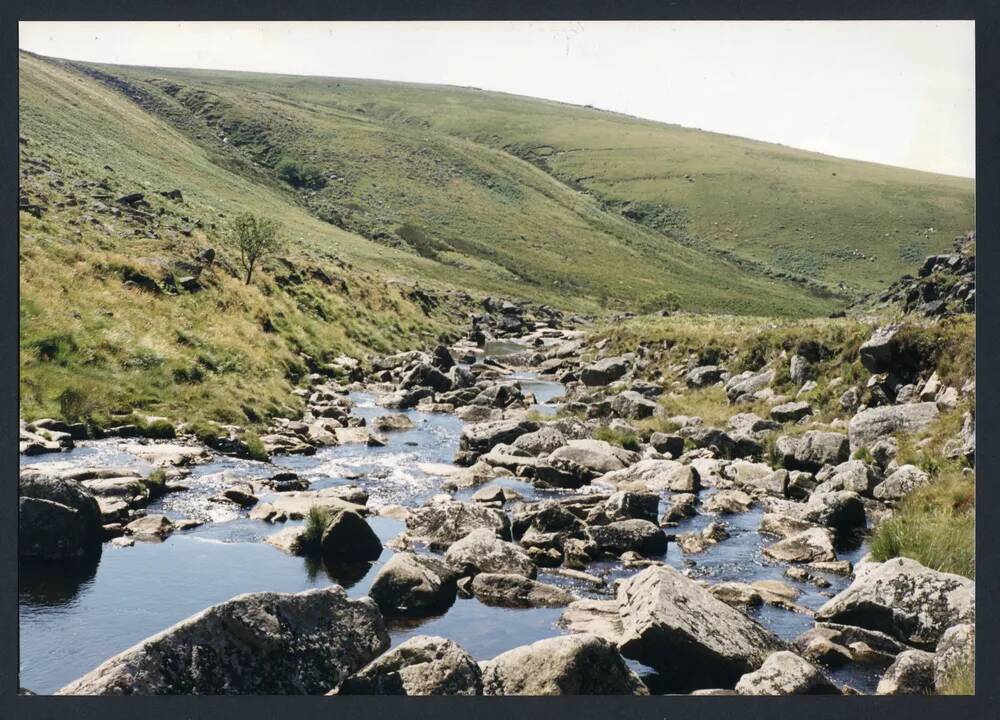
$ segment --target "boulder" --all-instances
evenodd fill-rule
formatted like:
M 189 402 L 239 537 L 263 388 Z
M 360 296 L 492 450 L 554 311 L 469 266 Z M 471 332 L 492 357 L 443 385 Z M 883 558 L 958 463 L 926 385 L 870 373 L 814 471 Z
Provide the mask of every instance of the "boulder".
M 267 592 L 245 594 L 210 607 L 111 658 L 86 675 L 57 691 L 61 695 L 141 695 L 322 694 L 361 668 L 389 647 L 389 638 L 377 608 L 370 599 L 350 600 L 339 585 L 292 594 Z
M 918 650 L 908 650 L 899 654 L 885 672 L 879 682 L 876 691 L 878 695 L 924 694 L 932 694 L 934 690 L 934 653 Z
M 679 457 L 684 451 L 684 438 L 678 435 L 669 434 L 660 432 L 655 432 L 650 435 L 649 443 L 658 453 L 670 455 L 674 459 Z
M 770 415 L 775 421 L 783 423 L 788 422 L 795 422 L 813 413 L 811 406 L 808 402 L 798 401 L 778 405 L 771 408 Z
M 535 581 L 518 574 L 480 573 L 473 578 L 471 589 L 476 598 L 485 604 L 506 607 L 564 607 L 577 599 L 571 592 L 559 587 Z
M 365 520 L 356 511 L 344 510 L 333 515 L 323 531 L 320 540 L 320 552 L 324 558 L 350 562 L 360 562 L 377 560 L 382 552 L 382 544 L 378 537 Z
M 753 498 L 739 490 L 721 490 L 716 492 L 705 501 L 703 508 L 705 512 L 725 514 L 733 514 L 745 512 L 753 505 Z
M 550 696 L 555 695 L 649 695 L 648 691 L 639 678 L 630 670 L 614 645 L 599 636 L 587 634 L 576 634 L 546 639 L 510 650 L 482 664 L 484 695 Z
M 142 517 L 127 524 L 124 529 L 126 534 L 130 534 L 136 536 L 141 539 L 163 539 L 175 530 L 173 523 L 165 516 L 161 514 L 154 514 Z
M 588 633 L 597 635 L 616 645 L 620 640 L 622 628 L 616 600 L 596 600 L 587 598 L 575 601 L 568 606 L 560 617 L 559 625 L 575 633 Z
M 669 566 L 649 567 L 620 584 L 617 597 L 622 625 L 621 653 L 658 670 L 673 686 L 680 688 L 732 686 L 744 674 L 760 667 L 771 651 L 783 647 L 778 638 L 742 613 L 713 596 L 708 590 Z
M 482 572 L 510 574 L 517 574 L 529 578 L 535 578 L 537 568 L 525 551 L 516 545 L 499 539 L 491 529 L 478 529 L 472 531 L 449 547 L 445 555 L 445 561 L 462 575 L 475 575 Z
M 873 564 L 857 576 L 850 586 L 823 605 L 816 613 L 817 620 L 856 625 L 884 632 L 912 645 L 929 648 L 935 645 L 946 629 L 956 624 L 973 622 L 975 607 L 974 581 L 964 577 L 932 570 L 911 559 L 895 558 L 879 564 Z
M 897 324 L 893 324 L 875 330 L 870 338 L 860 346 L 859 354 L 862 364 L 869 372 L 874 373 L 886 372 L 893 369 L 894 338 L 901 326 Z
M 471 655 L 455 643 L 444 638 L 418 635 L 410 638 L 379 657 L 345 680 L 337 690 L 337 695 L 391 695 L 422 696 L 482 695 L 482 674 L 478 664 Z
M 445 562 L 432 556 L 402 552 L 394 555 L 376 574 L 368 593 L 385 616 L 421 617 L 440 613 L 449 608 L 456 598 L 457 573 Z
M 965 623 L 950 627 L 943 634 L 937 644 L 934 659 L 934 687 L 940 692 L 956 675 L 965 671 L 973 672 L 975 663 L 975 624 Z
M 764 549 L 764 554 L 777 560 L 792 563 L 799 563 L 836 560 L 836 556 L 830 531 L 824 528 L 811 528 L 790 536 Z
M 635 420 L 652 417 L 659 408 L 657 404 L 637 392 L 629 390 L 620 393 L 612 398 L 610 402 L 611 411 L 617 417 Z
M 22 471 L 19 477 L 18 551 L 20 557 L 47 560 L 62 560 L 82 557 L 99 551 L 103 537 L 101 509 L 95 497 L 76 480 L 56 478 L 29 471 Z
M 911 492 L 929 483 L 931 479 L 929 475 L 915 466 L 908 464 L 900 466 L 883 481 L 874 488 L 873 495 L 876 499 L 884 501 L 898 501 Z
M 767 695 L 839 694 L 840 690 L 815 666 L 792 652 L 783 650 L 770 655 L 759 669 L 741 676 L 735 687 L 737 694 L 754 696 Z
M 850 443 L 848 437 L 840 433 L 820 431 L 809 431 L 802 436 L 794 446 L 794 453 L 789 463 L 786 458 L 785 466 L 789 469 L 805 470 L 811 472 L 815 472 L 825 465 L 837 465 L 848 460 L 850 453 Z
M 912 434 L 924 429 L 937 419 L 939 412 L 937 404 L 930 402 L 892 405 L 869 408 L 858 413 L 850 421 L 848 427 L 851 451 L 864 447 L 869 447 L 884 437 L 898 433 Z
M 433 499 L 426 505 L 412 509 L 406 520 L 408 538 L 424 541 L 433 549 L 445 549 L 453 543 L 464 538 L 474 530 L 485 529 L 500 538 L 510 538 L 510 526 L 508 516 L 499 510 L 485 506 L 480 503 L 464 503 L 445 497 Z
M 591 510 L 587 518 L 587 523 L 592 525 L 632 519 L 640 519 L 655 522 L 657 518 L 660 498 L 656 493 L 618 491 L 609 496 L 605 501 Z
M 725 385 L 725 391 L 730 402 L 735 402 L 747 395 L 752 395 L 769 386 L 774 379 L 775 373 L 773 369 L 766 369 L 758 372 L 747 372 L 732 377 Z
M 480 456 L 488 452 L 495 446 L 501 443 L 509 444 L 513 442 L 520 436 L 538 430 L 538 424 L 532 421 L 521 419 L 510 419 L 471 424 L 464 427 L 459 440 L 459 454 L 457 460 L 466 465 L 471 464 Z
M 580 372 L 580 381 L 587 386 L 601 386 L 608 385 L 626 374 L 629 364 L 626 357 L 609 357 L 582 368 Z
M 559 429 L 546 425 L 533 432 L 527 433 L 516 438 L 512 443 L 513 447 L 524 451 L 533 456 L 546 455 L 567 444 L 567 438 Z
M 685 381 L 688 387 L 693 388 L 699 388 L 713 385 L 721 380 L 725 372 L 724 368 L 716 365 L 706 365 L 696 367 L 689 371 L 685 376 Z
M 824 472 L 817 475 L 817 479 L 826 478 L 815 488 L 815 492 L 848 491 L 870 497 L 874 488 L 880 480 L 880 475 L 876 468 L 860 460 L 852 460 L 839 464 L 826 476 Z
M 638 454 L 613 445 L 605 441 L 590 439 L 574 439 L 550 454 L 549 462 L 556 467 L 580 472 L 593 478 L 616 470 L 620 470 L 638 461 Z
M 592 526 L 588 528 L 587 533 L 595 545 L 597 551 L 618 555 L 627 551 L 635 551 L 645 556 L 664 554 L 667 550 L 667 537 L 656 524 L 647 520 L 633 519 L 613 522 L 606 525 Z
M 675 492 L 695 492 L 701 488 L 700 478 L 696 469 L 690 465 L 686 465 L 674 460 L 663 460 L 650 458 L 639 461 L 624 468 L 603 474 L 594 482 L 615 488 L 621 485 L 637 483 L 653 491 L 669 490 Z
M 400 413 L 380 416 L 371 421 L 374 429 L 380 432 L 395 431 L 404 431 L 414 428 L 414 423 L 407 415 Z

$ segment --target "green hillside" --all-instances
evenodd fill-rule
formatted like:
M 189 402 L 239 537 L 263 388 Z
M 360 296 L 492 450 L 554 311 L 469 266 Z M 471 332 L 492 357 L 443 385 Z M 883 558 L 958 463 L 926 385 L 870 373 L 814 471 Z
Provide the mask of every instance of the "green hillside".
M 436 215 L 391 173 L 401 162 L 411 177 L 426 178 L 426 162 L 442 152 L 448 163 L 461 164 L 445 146 L 421 145 L 444 134 L 528 160 L 567 187 L 582 190 L 612 217 L 626 217 L 657 232 L 659 244 L 671 254 L 676 246 L 664 241 L 665 236 L 699 249 L 724 253 L 780 275 L 815 279 L 852 292 L 881 289 L 925 256 L 948 247 L 952 237 L 974 226 L 974 181 L 831 157 L 776 145 L 643 120 L 589 108 L 472 89 L 331 78 L 313 78 L 236 73 L 115 68 L 137 81 L 168 83 L 217 96 L 246 111 L 250 96 L 257 108 L 273 109 L 312 127 L 296 150 L 344 176 L 334 187 L 319 193 L 324 202 L 351 216 L 349 206 L 374 197 L 387 205 L 378 218 L 357 218 L 358 229 L 387 228 L 411 215 L 425 222 L 429 236 L 446 243 L 455 232 L 478 233 L 483 242 L 508 243 L 495 216 L 479 217 L 475 224 Z M 463 187 L 456 195 L 472 209 L 497 200 Z M 378 151 L 372 153 L 371 143 L 358 143 L 358 127 L 378 126 Z M 488 190 L 511 203 L 510 191 L 501 174 Z M 500 156 L 486 155 L 495 175 L 500 175 Z M 411 156 L 414 142 L 420 144 L 421 155 Z M 541 232 L 559 230 L 542 226 L 531 229 Z M 407 199 L 396 196 L 396 190 L 407 190 Z M 253 113 L 259 122 L 267 122 L 258 111 Z M 468 145 L 450 145 L 457 152 Z
M 344 353 L 356 356 L 424 345 L 461 327 L 483 294 L 526 298 L 577 312 L 682 310 L 762 316 L 810 317 L 842 309 L 859 290 L 874 289 L 912 267 L 914 256 L 938 250 L 972 224 L 972 182 L 851 162 L 554 103 L 473 90 L 366 81 L 86 65 L 19 54 L 22 205 L 42 208 L 20 214 L 22 413 L 65 414 L 65 390 L 82 391 L 98 414 L 138 408 L 176 416 L 201 415 L 241 423 L 250 397 L 276 414 L 303 373 Z M 278 219 L 289 246 L 263 268 L 252 286 L 242 286 L 227 226 L 245 209 Z M 206 246 L 219 255 L 191 291 L 170 285 Z M 137 212 L 118 206 L 116 197 L 142 191 L 151 207 Z M 845 247 L 860 247 L 878 261 L 845 259 Z M 180 189 L 182 201 L 159 194 Z

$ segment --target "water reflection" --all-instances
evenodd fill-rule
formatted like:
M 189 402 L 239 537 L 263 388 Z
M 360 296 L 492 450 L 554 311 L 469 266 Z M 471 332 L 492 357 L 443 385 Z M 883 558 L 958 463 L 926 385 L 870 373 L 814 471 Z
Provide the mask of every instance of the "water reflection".
M 20 559 L 18 566 L 18 589 L 19 603 L 45 607 L 58 607 L 72 602 L 81 589 L 92 581 L 97 572 L 101 557 L 101 550 L 77 561 L 52 562 L 29 559 Z

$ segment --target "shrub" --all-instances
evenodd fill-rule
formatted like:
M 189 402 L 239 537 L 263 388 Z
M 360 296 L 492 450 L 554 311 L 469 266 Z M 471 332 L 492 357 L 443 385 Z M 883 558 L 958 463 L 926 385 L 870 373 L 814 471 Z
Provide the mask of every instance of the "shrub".
M 66 421 L 72 423 L 83 421 L 93 413 L 95 408 L 95 404 L 92 400 L 89 395 L 77 389 L 69 387 L 65 389 L 57 396 L 57 400 L 62 418 Z
M 290 157 L 284 157 L 277 163 L 276 172 L 280 178 L 293 187 L 300 188 L 318 189 L 324 187 L 326 182 L 320 169 Z
M 55 334 L 38 339 L 31 344 L 39 360 L 64 365 L 68 362 L 70 355 L 79 348 L 71 334 L 65 333 L 63 334 Z
M 199 383 L 203 381 L 205 376 L 204 371 L 199 365 L 193 365 L 189 367 L 178 367 L 173 369 L 172 374 L 173 380 L 178 383 Z

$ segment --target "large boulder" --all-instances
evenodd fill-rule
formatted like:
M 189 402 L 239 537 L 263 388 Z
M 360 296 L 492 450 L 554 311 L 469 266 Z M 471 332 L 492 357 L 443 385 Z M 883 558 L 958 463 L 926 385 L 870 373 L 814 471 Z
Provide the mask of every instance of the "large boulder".
M 528 554 L 515 544 L 501 540 L 490 529 L 479 529 L 471 532 L 465 537 L 449 546 L 444 559 L 461 575 L 472 576 L 482 572 L 493 573 L 516 574 L 529 578 L 534 578 L 538 570 Z
M 620 584 L 617 597 L 622 625 L 621 649 L 623 654 L 656 669 L 676 688 L 732 687 L 741 676 L 760 667 L 769 653 L 783 646 L 778 638 L 742 613 L 713 596 L 710 591 L 669 566 L 649 567 Z
M 633 551 L 645 555 L 659 555 L 666 552 L 668 543 L 666 535 L 655 523 L 641 519 L 628 519 L 589 527 L 587 533 L 595 545 L 596 551 L 618 555 L 628 551 Z
M 639 678 L 628 667 L 616 648 L 605 639 L 592 634 L 576 634 L 546 639 L 508 651 L 482 664 L 484 695 L 550 696 L 555 695 L 648 695 L 648 691 Z
M 934 653 L 919 650 L 908 650 L 899 654 L 885 672 L 879 682 L 875 692 L 880 695 L 921 694 L 932 694 L 934 689 Z
M 523 419 L 510 419 L 471 424 L 465 426 L 459 438 L 459 452 L 456 460 L 463 464 L 471 464 L 480 456 L 488 452 L 495 446 L 502 443 L 509 444 L 513 442 L 522 435 L 538 430 L 538 424 L 532 421 Z
M 323 531 L 320 540 L 320 553 L 324 558 L 352 562 L 376 561 L 382 552 L 382 544 L 378 537 L 365 520 L 356 512 L 349 510 L 343 510 L 332 517 Z
M 404 552 L 393 556 L 376 574 L 368 593 L 385 616 L 421 617 L 440 613 L 449 608 L 456 598 L 458 575 L 447 563 L 435 557 Z
M 862 364 L 869 372 L 874 373 L 886 372 L 893 369 L 893 360 L 895 344 L 893 339 L 901 326 L 897 324 L 893 324 L 875 330 L 869 339 L 860 346 L 859 353 Z
M 756 372 L 746 372 L 732 377 L 725 385 L 725 391 L 729 400 L 735 402 L 748 395 L 752 395 L 769 386 L 774 379 L 775 373 L 773 369 L 766 369 Z
M 888 405 L 865 409 L 854 416 L 850 421 L 848 427 L 851 451 L 870 446 L 885 437 L 899 433 L 913 434 L 926 428 L 938 418 L 939 412 L 937 405 L 931 402 L 897 405 Z
M 677 492 L 694 492 L 701 488 L 699 473 L 690 465 L 683 464 L 675 460 L 665 460 L 649 458 L 637 462 L 624 468 L 606 473 L 595 482 L 616 488 L 620 485 L 638 483 L 653 491 L 666 490 Z
M 36 472 L 26 471 L 21 473 L 19 480 L 18 551 L 20 557 L 47 560 L 61 560 L 78 558 L 99 551 L 102 540 L 102 515 L 97 499 L 79 481 L 50 477 Z
M 931 478 L 927 473 L 911 464 L 906 464 L 899 467 L 874 488 L 873 495 L 876 499 L 884 501 L 898 501 L 911 492 L 929 483 Z
M 634 420 L 652 417 L 659 408 L 657 404 L 635 391 L 629 390 L 620 393 L 612 398 L 610 402 L 611 411 L 615 416 Z
M 571 592 L 562 588 L 533 580 L 517 574 L 481 573 L 474 577 L 471 587 L 472 592 L 483 604 L 507 607 L 564 607 L 577 599 Z
M 370 599 L 350 600 L 339 585 L 293 594 L 266 592 L 245 594 L 202 611 L 110 659 L 86 675 L 58 690 L 59 695 L 150 695 L 323 694 L 388 648 L 389 638 L 377 608 Z
M 444 638 L 429 636 L 414 636 L 379 657 L 345 680 L 337 690 L 337 695 L 394 695 L 417 696 L 442 695 L 482 695 L 482 674 L 478 664 L 471 655 L 455 643 Z
M 589 386 L 605 386 L 625 375 L 629 365 L 626 357 L 610 357 L 598 361 L 581 369 L 580 374 L 580 379 L 583 384 Z
M 510 536 L 509 520 L 506 514 L 497 509 L 486 507 L 480 503 L 467 503 L 453 500 L 446 497 L 433 498 L 427 505 L 411 509 L 406 521 L 408 538 L 425 542 L 434 550 L 445 549 L 453 543 L 463 538 L 475 529 L 488 529 L 498 537 L 505 538 Z
M 764 554 L 777 560 L 792 563 L 800 563 L 835 560 L 836 556 L 830 530 L 816 527 L 794 534 L 764 549 Z
M 547 455 L 567 443 L 567 437 L 556 427 L 545 425 L 535 431 L 520 436 L 513 441 L 512 446 L 527 453 L 532 456 Z
M 848 437 L 840 433 L 820 431 L 809 431 L 804 434 L 794 446 L 794 453 L 790 462 L 786 462 L 787 469 L 797 469 L 815 472 L 825 465 L 838 465 L 848 460 L 850 453 L 850 445 Z
M 770 655 L 758 670 L 744 675 L 740 678 L 735 687 L 737 693 L 741 695 L 790 695 L 813 694 L 840 694 L 840 690 L 815 666 L 790 651 L 779 651 Z
M 639 460 L 638 454 L 613 445 L 605 441 L 590 439 L 574 439 L 550 454 L 549 460 L 552 465 L 568 470 L 579 472 L 591 478 L 595 478 L 606 473 L 623 469 Z
M 912 645 L 932 648 L 947 628 L 956 624 L 973 622 L 975 610 L 975 589 L 973 580 L 960 576 L 932 570 L 911 559 L 895 558 L 879 564 L 873 564 L 857 576 L 849 587 L 831 599 L 816 612 L 816 620 L 855 625 L 884 632 Z
M 706 365 L 696 367 L 689 371 L 685 376 L 685 381 L 688 387 L 693 388 L 700 388 L 715 384 L 721 380 L 725 373 L 725 369 L 716 365 Z
M 951 681 L 957 676 L 965 672 L 973 673 L 975 661 L 975 625 L 970 623 L 964 623 L 950 627 L 946 630 L 937 644 L 934 659 L 934 680 L 935 688 L 940 692 Z

